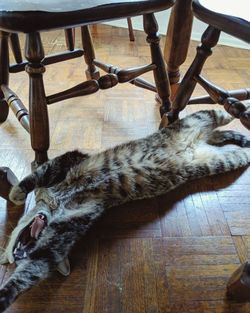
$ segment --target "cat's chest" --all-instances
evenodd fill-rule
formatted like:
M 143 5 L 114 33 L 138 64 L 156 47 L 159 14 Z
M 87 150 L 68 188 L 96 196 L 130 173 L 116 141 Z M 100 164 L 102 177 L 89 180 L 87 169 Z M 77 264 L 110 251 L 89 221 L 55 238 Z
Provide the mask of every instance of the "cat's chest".
M 79 183 L 77 184 L 72 183 L 71 185 L 63 184 L 59 184 L 49 188 L 40 188 L 36 190 L 36 202 L 37 202 L 41 201 L 45 203 L 47 207 L 49 207 L 50 211 L 56 213 L 56 211 L 62 211 L 65 209 L 77 209 L 77 208 L 80 202 L 76 200 L 79 198 L 79 194 L 84 194 L 84 186 L 80 185 Z
M 35 190 L 35 194 L 36 202 L 41 202 L 45 203 L 48 208 L 49 206 L 50 211 L 53 211 L 58 209 L 60 205 L 60 203 L 58 200 L 58 199 L 55 194 L 51 188 L 40 188 Z

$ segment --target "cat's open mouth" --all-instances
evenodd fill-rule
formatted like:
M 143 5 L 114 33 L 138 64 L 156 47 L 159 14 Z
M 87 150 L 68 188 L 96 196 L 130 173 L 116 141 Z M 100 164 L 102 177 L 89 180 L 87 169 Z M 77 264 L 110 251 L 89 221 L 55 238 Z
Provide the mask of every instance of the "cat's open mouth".
M 17 262 L 24 259 L 28 257 L 30 251 L 34 246 L 42 231 L 47 225 L 47 219 L 46 215 L 42 213 L 38 213 L 35 217 L 22 231 L 19 235 L 16 241 L 13 251 L 13 255 L 15 262 Z

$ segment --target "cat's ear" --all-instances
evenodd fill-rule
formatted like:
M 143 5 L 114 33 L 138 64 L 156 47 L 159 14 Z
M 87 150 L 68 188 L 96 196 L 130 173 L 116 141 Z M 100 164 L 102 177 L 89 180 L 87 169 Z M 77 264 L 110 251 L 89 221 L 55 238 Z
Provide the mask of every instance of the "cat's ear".
M 70 273 L 70 264 L 67 256 L 64 260 L 59 263 L 57 267 L 57 271 L 64 276 L 68 276 Z

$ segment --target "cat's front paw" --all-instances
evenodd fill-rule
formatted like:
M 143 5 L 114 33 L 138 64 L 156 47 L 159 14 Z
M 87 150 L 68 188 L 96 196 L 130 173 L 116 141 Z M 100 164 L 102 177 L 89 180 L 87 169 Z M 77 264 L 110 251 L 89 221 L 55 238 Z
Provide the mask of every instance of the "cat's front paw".
M 21 185 L 15 185 L 11 190 L 9 196 L 10 201 L 17 205 L 23 205 L 27 196 L 26 192 L 19 186 Z
M 13 294 L 9 288 L 4 288 L 0 289 L 0 313 L 4 312 L 10 305 L 14 300 Z
M 3 253 L 0 253 L 0 265 L 3 265 L 9 263 L 8 257 L 7 256 L 5 252 L 1 252 Z

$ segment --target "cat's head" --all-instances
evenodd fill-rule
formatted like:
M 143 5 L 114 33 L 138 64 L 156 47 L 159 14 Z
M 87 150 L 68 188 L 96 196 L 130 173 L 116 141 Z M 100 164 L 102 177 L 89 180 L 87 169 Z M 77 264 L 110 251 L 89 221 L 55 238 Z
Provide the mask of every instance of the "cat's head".
M 5 252 L 6 261 L 10 263 L 14 263 L 18 264 L 29 257 L 29 255 L 32 251 L 40 237 L 41 236 L 46 235 L 46 229 L 51 219 L 51 214 L 44 204 L 42 206 L 40 204 L 28 213 L 27 218 L 21 219 L 19 223 L 13 232 L 9 243 L 7 248 Z M 66 276 L 70 274 L 70 265 L 67 257 L 58 264 L 57 269 L 62 275 Z

